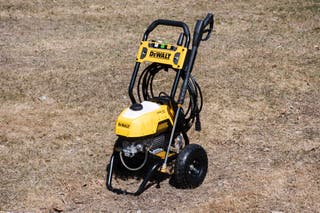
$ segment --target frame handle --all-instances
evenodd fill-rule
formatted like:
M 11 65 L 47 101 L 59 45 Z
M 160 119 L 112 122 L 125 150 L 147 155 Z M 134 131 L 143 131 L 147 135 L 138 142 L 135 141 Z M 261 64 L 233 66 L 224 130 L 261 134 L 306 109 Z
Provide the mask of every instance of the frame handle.
M 178 27 L 182 28 L 184 32 L 184 37 L 185 35 L 186 39 L 184 47 L 188 47 L 190 43 L 190 32 L 188 26 L 184 22 L 171 20 L 161 19 L 157 19 L 159 20 L 156 20 L 149 25 L 143 36 L 143 39 L 141 40 L 146 41 L 148 37 L 148 36 L 157 26 L 162 25 L 167 26 Z

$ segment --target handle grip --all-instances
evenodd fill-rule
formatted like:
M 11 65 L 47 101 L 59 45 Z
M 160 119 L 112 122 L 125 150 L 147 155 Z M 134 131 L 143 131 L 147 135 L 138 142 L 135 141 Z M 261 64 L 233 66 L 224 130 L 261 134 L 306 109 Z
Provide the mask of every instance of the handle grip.
M 212 13 L 208 13 L 206 17 L 203 21 L 203 30 L 202 34 L 207 33 L 206 37 L 201 39 L 203 41 L 205 41 L 209 39 L 211 35 L 213 29 L 214 23 L 214 15 Z M 208 30 L 207 28 L 206 30 L 207 26 L 209 26 Z
M 213 29 L 214 23 L 214 16 L 212 13 L 208 13 L 204 20 L 199 20 L 197 21 L 194 29 L 193 46 L 199 46 L 200 42 L 201 41 L 205 41 L 209 39 L 211 35 Z M 203 35 L 206 33 L 207 33 L 205 37 L 203 39 Z

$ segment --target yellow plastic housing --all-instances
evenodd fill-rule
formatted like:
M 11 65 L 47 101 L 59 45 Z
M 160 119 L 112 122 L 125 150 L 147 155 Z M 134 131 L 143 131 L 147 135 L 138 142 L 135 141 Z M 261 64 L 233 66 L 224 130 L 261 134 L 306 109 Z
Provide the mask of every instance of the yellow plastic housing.
M 136 61 L 139 62 L 144 62 L 146 61 L 151 62 L 155 62 L 163 64 L 171 65 L 174 68 L 178 69 L 182 69 L 187 53 L 187 48 L 186 48 L 182 46 L 175 46 L 168 44 L 163 45 L 159 43 L 146 41 L 142 41 L 137 54 Z
M 166 105 L 161 105 L 153 102 L 145 101 L 141 103 L 144 109 L 137 111 L 132 110 L 129 108 L 124 109 L 117 119 L 115 131 L 117 135 L 131 138 L 147 136 L 152 135 L 167 128 L 169 126 L 168 123 L 169 122 L 171 126 L 173 123 L 173 110 Z

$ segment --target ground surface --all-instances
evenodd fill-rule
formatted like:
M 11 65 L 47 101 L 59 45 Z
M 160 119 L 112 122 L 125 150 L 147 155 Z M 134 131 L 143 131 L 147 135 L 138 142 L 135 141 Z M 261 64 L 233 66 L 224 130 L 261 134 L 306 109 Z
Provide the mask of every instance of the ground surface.
M 234 1 L 106 1 L 99 0 L 83 1 L 48 1 L 0 0 L 0 202 L 0 211 L 79 211 L 162 212 L 172 211 L 183 212 L 249 212 L 318 212 L 320 208 L 320 13 L 320 0 Z M 194 73 L 203 89 L 205 104 L 202 116 L 203 131 L 199 133 L 191 131 L 191 141 L 199 143 L 208 151 L 209 169 L 205 182 L 195 190 L 177 190 L 164 181 L 159 189 L 152 187 L 138 197 L 116 195 L 105 189 L 105 168 L 110 156 L 114 140 L 114 122 L 121 109 L 129 105 L 127 89 L 139 41 L 148 24 L 159 17 L 185 21 L 192 30 L 196 19 L 203 18 L 209 10 L 216 13 L 216 32 L 210 40 L 201 44 Z M 164 30 L 158 34 L 162 38 L 168 33 Z

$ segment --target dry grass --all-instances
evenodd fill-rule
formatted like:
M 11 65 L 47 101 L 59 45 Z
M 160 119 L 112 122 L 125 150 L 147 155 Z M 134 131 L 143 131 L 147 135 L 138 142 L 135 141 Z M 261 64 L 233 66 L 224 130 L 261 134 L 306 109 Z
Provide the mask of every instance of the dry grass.
M 177 211 L 202 212 L 268 212 L 272 211 L 295 212 L 317 212 L 320 208 L 320 45 L 320 4 L 319 0 L 235 1 L 187 1 L 180 7 L 181 1 L 92 1 L 32 1 L 13 0 L 0 2 L 0 186 L 0 211 L 107 211 L 134 212 L 138 210 L 157 212 Z M 192 141 L 201 143 L 208 152 L 210 162 L 208 175 L 203 185 L 195 190 L 177 190 L 164 181 L 159 189 L 152 187 L 139 197 L 114 195 L 105 189 L 105 168 L 116 136 L 113 133 L 116 115 L 129 104 L 127 89 L 139 40 L 147 25 L 156 18 L 182 19 L 192 27 L 196 19 L 204 17 L 209 10 L 216 13 L 216 32 L 209 42 L 202 43 L 195 67 L 194 73 L 204 91 L 205 104 L 202 116 L 203 130 L 200 134 L 191 132 Z

